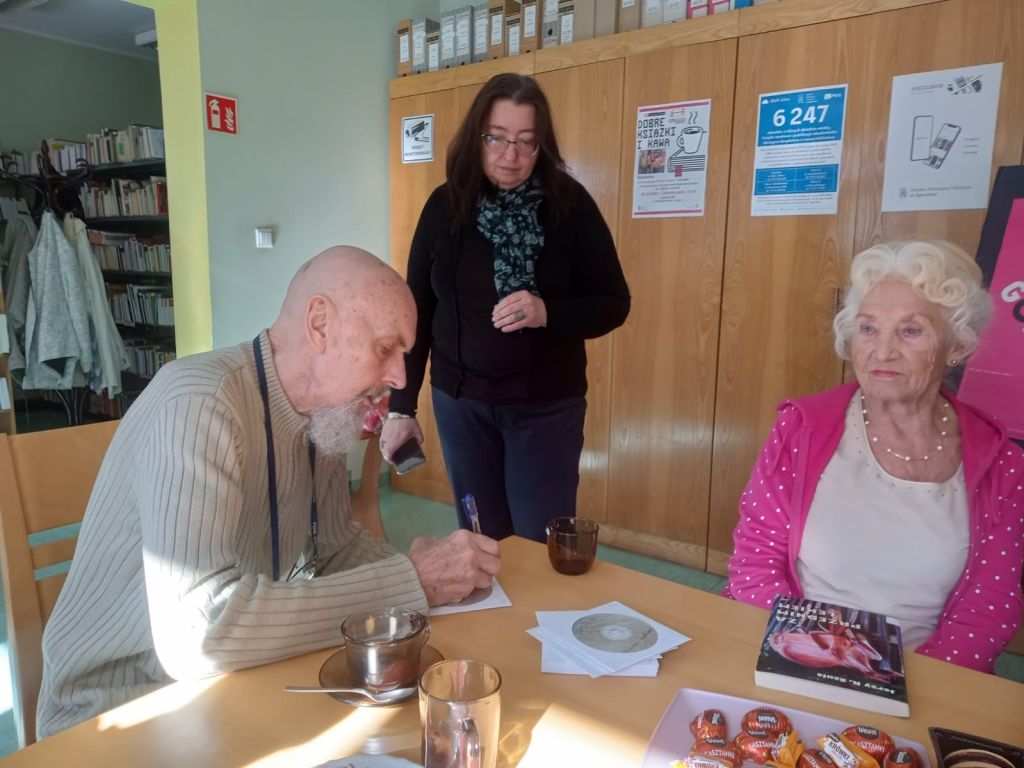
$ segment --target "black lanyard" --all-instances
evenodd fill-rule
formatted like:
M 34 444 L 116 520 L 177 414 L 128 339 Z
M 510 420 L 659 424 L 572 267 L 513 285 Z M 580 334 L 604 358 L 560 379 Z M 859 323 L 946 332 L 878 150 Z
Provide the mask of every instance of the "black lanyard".
M 267 378 L 263 360 L 260 336 L 253 338 L 253 350 L 264 411 L 264 423 L 267 447 L 268 493 L 272 542 L 273 580 L 278 581 L 280 576 L 279 529 L 276 472 L 276 461 L 272 429 Z M 313 562 L 318 560 L 318 513 L 315 483 L 315 445 L 310 441 L 308 451 L 312 486 L 310 516 L 310 522 Z

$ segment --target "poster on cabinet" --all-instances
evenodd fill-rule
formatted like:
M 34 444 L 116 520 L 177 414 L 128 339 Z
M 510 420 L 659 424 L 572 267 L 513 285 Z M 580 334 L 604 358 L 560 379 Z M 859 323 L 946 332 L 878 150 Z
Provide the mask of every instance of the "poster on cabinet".
M 430 162 L 434 160 L 433 136 L 434 114 L 407 117 L 403 117 L 401 126 L 402 134 L 401 140 L 403 164 L 413 163 Z
M 638 107 L 637 113 L 632 216 L 638 218 L 694 217 L 704 215 L 710 124 L 711 100 L 700 100 Z
M 761 94 L 759 100 L 751 210 L 751 216 L 829 215 L 837 213 L 839 184 L 844 134 L 847 84 Z
M 881 211 L 905 211 L 983 209 L 987 207 L 1002 66 L 998 63 L 893 77 Z

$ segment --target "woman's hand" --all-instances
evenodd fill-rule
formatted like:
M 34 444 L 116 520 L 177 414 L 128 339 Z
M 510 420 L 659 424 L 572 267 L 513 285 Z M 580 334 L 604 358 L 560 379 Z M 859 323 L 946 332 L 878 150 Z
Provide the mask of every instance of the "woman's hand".
M 520 290 L 502 299 L 494 308 L 492 312 L 492 321 L 495 328 L 500 329 L 504 334 L 527 328 L 539 328 L 546 327 L 547 321 L 547 312 L 544 300 L 525 290 Z
M 410 439 L 414 437 L 421 445 L 424 439 L 420 426 L 415 418 L 399 418 L 387 420 L 384 424 L 380 437 L 379 447 L 384 460 L 392 464 L 392 459 L 395 452 Z

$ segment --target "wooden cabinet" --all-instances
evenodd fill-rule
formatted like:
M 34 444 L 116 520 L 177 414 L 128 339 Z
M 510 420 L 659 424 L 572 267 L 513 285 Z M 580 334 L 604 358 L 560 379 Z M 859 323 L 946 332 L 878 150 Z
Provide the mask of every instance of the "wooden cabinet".
M 612 378 L 612 460 L 609 472 L 609 522 L 623 529 L 676 542 L 671 552 L 659 553 L 697 568 L 704 568 L 718 340 L 736 58 L 736 39 L 658 51 L 627 57 L 622 133 L 634 138 L 638 106 L 711 98 L 705 216 L 640 220 L 632 217 L 635 144 L 625 141 L 620 164 L 621 194 L 619 210 L 620 254 L 633 297 L 630 319 L 616 334 Z M 645 541 L 652 552 L 659 554 L 656 541 L 639 536 L 634 543 Z M 614 540 L 629 545 L 631 536 L 614 530 Z
M 391 90 L 392 172 L 392 264 L 403 271 L 419 212 L 430 191 L 444 180 L 444 149 L 482 82 L 501 71 L 535 73 L 551 104 L 560 146 L 574 174 L 595 197 L 616 240 L 634 302 L 625 326 L 588 346 L 590 393 L 579 497 L 579 512 L 603 522 L 602 541 L 719 573 L 725 571 L 739 497 L 781 399 L 827 389 L 843 381 L 844 367 L 833 351 L 831 324 L 853 255 L 874 243 L 899 239 L 944 237 L 974 251 L 985 211 L 880 213 L 892 76 L 999 61 L 1004 63 L 993 167 L 1021 163 L 1024 138 L 1024 6 L 1019 0 L 785 0 L 777 3 L 685 23 L 640 30 L 532 54 L 393 81 Z M 754 217 L 750 214 L 758 98 L 760 93 L 841 84 L 849 86 L 837 215 Z M 706 98 L 712 101 L 705 216 L 635 221 L 631 214 L 637 106 Z M 420 409 L 431 462 L 395 483 L 398 489 L 451 501 L 425 388 Z M 420 114 L 435 114 L 435 162 L 417 165 L 400 164 L 400 118 Z
M 555 125 L 561 152 L 572 173 L 593 196 L 618 244 L 616 220 L 620 202 L 619 178 L 617 161 L 622 145 L 623 60 L 617 59 L 542 73 L 536 77 L 547 97 L 555 119 Z M 578 513 L 603 523 L 609 520 L 608 499 L 611 377 L 612 373 L 614 334 L 587 343 L 589 391 L 578 497 Z
M 732 548 L 732 531 L 738 519 L 737 502 L 775 416 L 775 404 L 784 399 L 820 391 L 843 382 L 843 364 L 834 352 L 831 326 L 853 255 L 875 244 L 899 240 L 946 238 L 973 253 L 977 248 L 985 210 L 881 213 L 881 205 L 892 78 L 897 75 L 1003 61 L 1002 88 L 992 169 L 1020 162 L 1024 132 L 1024 8 L 1014 0 L 953 0 L 947 2 L 744 37 L 739 40 L 736 111 L 717 389 L 707 569 L 724 575 Z M 768 92 L 845 83 L 849 85 L 838 211 L 836 216 L 750 217 L 750 204 L 758 94 Z

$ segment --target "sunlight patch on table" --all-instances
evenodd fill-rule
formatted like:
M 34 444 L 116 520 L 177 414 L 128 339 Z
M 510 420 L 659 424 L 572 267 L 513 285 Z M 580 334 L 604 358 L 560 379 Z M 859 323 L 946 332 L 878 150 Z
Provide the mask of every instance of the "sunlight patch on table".
M 175 712 L 186 706 L 208 690 L 221 680 L 221 675 L 187 683 L 172 684 L 100 715 L 97 719 L 98 730 L 102 732 L 111 729 L 128 729 L 155 718 Z
M 552 704 L 534 727 L 528 751 L 519 764 L 519 768 L 549 768 L 556 765 L 619 768 L 640 763 L 646 747 L 646 740 L 637 738 L 604 720 L 596 719 L 560 705 Z
M 378 754 L 409 753 L 417 755 L 420 748 L 422 735 L 418 727 L 418 713 L 412 727 L 395 727 L 394 719 L 406 720 L 402 711 L 409 708 L 388 707 L 384 708 L 355 708 L 340 721 L 317 736 L 301 744 L 274 752 L 247 764 L 244 768 L 275 768 L 301 766 L 314 766 L 335 759 L 355 754 Z

